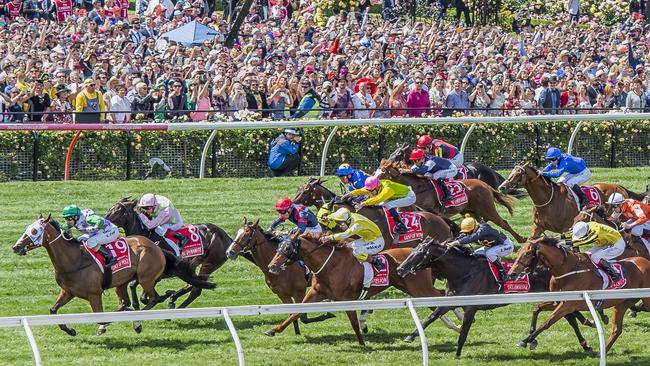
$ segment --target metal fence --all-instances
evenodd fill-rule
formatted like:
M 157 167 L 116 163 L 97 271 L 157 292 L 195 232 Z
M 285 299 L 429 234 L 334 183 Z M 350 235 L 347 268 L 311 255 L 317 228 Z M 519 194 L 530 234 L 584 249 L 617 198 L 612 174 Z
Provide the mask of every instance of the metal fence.
M 331 173 L 343 161 L 367 170 L 373 170 L 379 162 L 403 142 L 415 143 L 418 135 L 427 133 L 459 145 L 464 139 L 465 160 L 483 162 L 497 169 L 509 169 L 517 162 L 529 160 L 538 165 L 542 163 L 544 151 L 551 145 L 567 148 L 570 136 L 575 133 L 573 152 L 582 157 L 593 167 L 650 166 L 650 125 L 645 114 L 631 115 L 593 115 L 398 119 L 286 121 L 105 125 L 0 125 L 0 177 L 13 180 L 59 180 L 65 177 L 66 165 L 64 157 L 69 153 L 68 178 L 83 180 L 120 179 L 142 179 L 146 177 L 257 177 L 270 176 L 266 164 L 269 142 L 285 127 L 302 127 L 305 133 L 302 145 L 303 158 L 298 175 L 315 175 Z M 75 146 L 71 145 L 76 130 L 84 130 Z

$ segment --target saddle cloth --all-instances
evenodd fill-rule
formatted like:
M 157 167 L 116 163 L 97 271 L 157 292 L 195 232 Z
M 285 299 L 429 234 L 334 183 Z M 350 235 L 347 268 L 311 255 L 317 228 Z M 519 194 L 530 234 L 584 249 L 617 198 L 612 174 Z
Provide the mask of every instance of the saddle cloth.
M 583 208 L 595 206 L 601 206 L 603 203 L 599 191 L 595 187 L 591 186 L 580 186 L 580 187 L 588 199 L 588 203 Z M 567 189 L 570 193 L 574 199 L 576 203 L 576 207 L 580 207 L 579 200 L 578 196 L 575 193 L 571 188 L 567 186 Z
M 419 214 L 411 212 L 400 212 L 400 216 L 402 220 L 406 226 L 408 230 L 406 234 L 400 234 L 397 240 L 395 240 L 393 245 L 407 242 L 415 240 L 420 240 L 424 238 L 424 236 L 421 224 L 421 217 Z M 394 237 L 395 233 L 395 227 L 396 225 L 393 218 L 388 211 L 384 207 L 384 211 L 391 235 Z
M 610 262 L 615 271 L 619 274 L 621 279 L 619 281 L 613 282 L 610 275 L 603 270 L 599 267 L 596 267 L 597 269 L 596 273 L 602 278 L 603 282 L 603 290 L 608 289 L 619 289 L 623 288 L 626 284 L 627 279 L 626 278 L 626 274 L 621 264 L 619 263 L 612 263 Z
M 117 259 L 116 263 L 111 266 L 112 272 L 113 274 L 123 269 L 131 267 L 131 252 L 128 243 L 124 237 L 119 237 L 116 241 L 104 245 Z M 84 247 L 85 249 L 95 261 L 101 271 L 104 272 L 105 260 L 101 254 L 89 248 L 84 241 Z
M 373 265 L 374 276 L 371 283 L 371 286 L 375 286 L 382 287 L 389 286 L 389 264 L 384 254 L 378 254 L 373 257 L 378 259 L 384 265 L 381 271 L 377 271 L 377 270 Z
M 461 206 L 468 202 L 468 197 L 466 193 L 466 188 L 462 183 L 454 181 L 447 181 L 446 183 L 452 197 L 452 199 L 448 201 L 443 202 L 442 199 L 443 196 L 442 191 L 435 180 L 431 179 L 430 180 L 435 190 L 437 197 L 438 201 L 442 203 L 445 208 Z
M 526 274 L 520 278 L 516 280 L 506 280 L 504 283 L 504 293 L 525 293 L 529 292 L 530 288 L 530 283 L 529 276 L 530 275 Z M 498 270 L 494 264 L 488 260 L 489 267 L 496 282 L 498 282 L 499 277 Z M 514 262 L 515 261 L 505 261 L 502 263 L 504 268 L 508 273 Z
M 203 255 L 205 251 L 202 238 L 198 227 L 193 225 L 187 225 L 180 228 L 177 232 L 189 239 L 187 243 L 180 252 L 180 255 L 184 258 L 191 258 L 197 256 Z M 166 241 L 174 251 L 177 256 L 179 255 L 178 240 L 173 237 L 174 231 L 168 230 L 164 237 Z

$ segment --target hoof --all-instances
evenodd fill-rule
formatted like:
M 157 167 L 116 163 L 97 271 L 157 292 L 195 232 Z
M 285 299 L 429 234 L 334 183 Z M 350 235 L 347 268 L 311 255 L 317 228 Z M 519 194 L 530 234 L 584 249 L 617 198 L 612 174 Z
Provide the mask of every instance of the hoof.
M 413 342 L 415 337 L 414 337 L 411 335 L 410 335 L 406 337 L 402 340 L 407 343 L 411 343 Z
M 334 318 L 337 316 L 333 313 L 328 312 L 327 314 L 326 312 L 324 319 L 327 319 Z
M 526 342 L 522 341 L 519 342 L 515 345 L 520 348 L 527 348 L 528 344 Z
M 142 324 L 138 321 L 133 323 L 133 328 L 136 333 L 139 334 L 142 332 Z
M 367 334 L 368 332 L 368 328 L 369 327 L 365 326 L 361 328 L 362 333 Z
M 608 325 L 609 323 L 609 317 L 605 315 L 605 317 L 604 315 L 601 319 L 605 325 Z
M 637 312 L 635 311 L 630 311 L 628 315 L 628 317 L 632 318 L 636 318 L 637 314 Z
M 530 342 L 529 348 L 531 351 L 537 349 L 538 345 L 538 342 L 536 340 L 532 340 L 534 341 Z
M 104 334 L 105 334 L 107 329 L 105 327 L 101 327 L 99 328 L 98 329 L 96 335 L 99 336 L 103 335 Z
M 69 336 L 73 336 L 73 337 L 77 335 L 76 330 L 72 328 L 69 328 L 69 329 L 65 331 Z
M 275 334 L 275 332 L 271 330 L 267 330 L 269 331 L 265 331 L 264 334 L 268 336 L 273 337 Z
M 588 346 L 583 348 L 585 352 L 593 353 L 593 351 L 592 347 Z

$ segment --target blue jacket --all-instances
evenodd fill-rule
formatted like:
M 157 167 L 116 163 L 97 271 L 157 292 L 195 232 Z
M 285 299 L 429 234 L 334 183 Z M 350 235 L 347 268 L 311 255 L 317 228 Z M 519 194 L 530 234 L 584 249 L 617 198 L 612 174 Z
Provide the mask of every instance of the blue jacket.
M 501 245 L 507 238 L 504 234 L 493 228 L 487 224 L 480 224 L 476 232 L 469 234 L 461 234 L 457 239 L 460 244 L 468 244 L 474 242 L 487 247 L 491 247 Z
M 543 176 L 550 178 L 555 178 L 559 177 L 565 173 L 576 174 L 582 172 L 586 167 L 586 162 L 581 158 L 572 156 L 568 154 L 562 154 L 557 165 L 549 164 L 544 168 L 543 172 Z
M 298 153 L 299 145 L 286 139 L 285 134 L 280 134 L 271 144 L 268 161 L 268 166 L 272 169 L 276 169 L 280 167 L 284 161 L 287 155 L 292 155 Z
M 349 182 L 349 188 L 348 186 L 349 191 L 353 191 L 355 189 L 360 189 L 364 188 L 365 182 L 368 177 L 369 176 L 362 171 L 363 170 L 354 169 Z
M 293 204 L 289 210 L 289 217 L 288 219 L 296 225 L 300 233 L 304 233 L 307 227 L 314 227 L 319 225 L 319 224 L 315 215 L 307 206 Z M 269 229 L 273 230 L 279 225 L 285 221 L 282 217 L 278 217 L 270 226 Z
M 423 175 L 427 173 L 434 173 L 441 170 L 445 170 L 450 169 L 452 164 L 449 160 L 442 158 L 434 156 L 429 156 L 425 162 L 419 167 L 413 165 L 412 170 L 413 173 Z

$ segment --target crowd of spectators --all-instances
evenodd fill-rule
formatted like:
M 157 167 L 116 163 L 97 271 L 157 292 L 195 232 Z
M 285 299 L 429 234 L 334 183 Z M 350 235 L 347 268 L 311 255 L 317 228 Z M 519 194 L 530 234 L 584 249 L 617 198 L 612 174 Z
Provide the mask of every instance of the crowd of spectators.
M 415 22 L 401 18 L 383 18 L 366 10 L 332 15 L 323 26 L 315 23 L 314 1 L 256 0 L 252 6 L 231 49 L 223 45 L 237 10 L 224 13 L 208 10 L 208 4 L 200 0 L 138 2 L 136 13 L 129 15 L 120 0 L 74 0 L 10 0 L 0 15 L 0 112 L 4 122 L 41 121 L 68 123 L 107 121 L 114 123 L 148 120 L 171 120 L 242 119 L 251 110 L 260 118 L 279 119 L 325 116 L 335 118 L 367 118 L 467 114 L 489 115 L 603 113 L 614 110 L 648 111 L 650 107 L 650 29 L 641 15 L 632 13 L 626 22 L 609 28 L 594 22 L 583 23 L 562 21 L 533 26 L 531 21 L 517 23 L 513 33 L 496 26 L 463 27 L 452 22 Z M 195 19 L 218 32 L 213 40 L 189 46 L 169 41 L 161 35 Z M 70 111 L 85 112 L 74 116 Z

